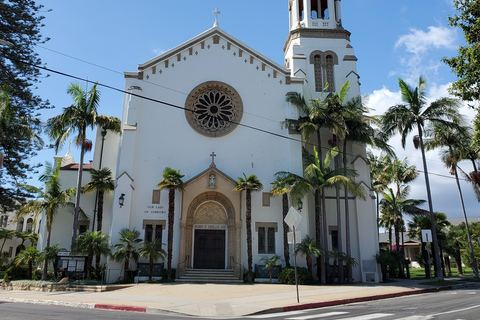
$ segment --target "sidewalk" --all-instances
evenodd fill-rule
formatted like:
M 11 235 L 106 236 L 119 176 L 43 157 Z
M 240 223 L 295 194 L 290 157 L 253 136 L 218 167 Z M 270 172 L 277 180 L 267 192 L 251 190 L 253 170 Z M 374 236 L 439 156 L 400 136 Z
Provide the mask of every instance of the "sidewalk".
M 240 284 L 236 285 L 222 284 L 177 283 L 157 284 L 140 284 L 114 291 L 98 292 L 71 292 L 59 291 L 55 292 L 15 291 L 0 290 L 0 301 L 9 302 L 21 302 L 57 305 L 86 308 L 97 308 L 155 313 L 176 313 L 204 317 L 222 317 L 241 316 L 259 313 L 289 311 L 388 298 L 451 289 L 451 287 L 443 287 L 439 288 L 418 284 L 426 281 L 406 280 L 401 280 L 396 282 L 381 284 L 361 284 L 326 286 L 299 286 L 300 303 L 297 303 L 295 286 L 278 284 Z

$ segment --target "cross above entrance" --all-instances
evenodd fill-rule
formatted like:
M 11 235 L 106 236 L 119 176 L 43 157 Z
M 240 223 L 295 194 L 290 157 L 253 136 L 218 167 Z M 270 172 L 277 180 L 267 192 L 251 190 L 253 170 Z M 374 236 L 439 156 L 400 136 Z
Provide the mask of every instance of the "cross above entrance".
M 214 159 L 216 156 L 216 155 L 213 151 L 212 154 L 209 155 L 212 157 L 212 165 L 215 166 Z
M 218 11 L 218 8 L 216 8 L 215 11 L 211 12 L 214 14 L 215 14 L 215 20 L 214 27 L 218 27 L 219 26 L 218 21 L 218 15 L 222 13 Z

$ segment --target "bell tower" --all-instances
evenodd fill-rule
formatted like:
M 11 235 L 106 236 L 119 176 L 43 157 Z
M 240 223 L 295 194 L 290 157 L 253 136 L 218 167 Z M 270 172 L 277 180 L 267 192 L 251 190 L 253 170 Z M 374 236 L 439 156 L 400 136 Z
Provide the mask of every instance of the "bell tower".
M 291 70 L 291 78 L 304 78 L 304 96 L 309 99 L 318 98 L 323 90 L 327 92 L 336 92 L 346 81 L 350 81 L 350 91 L 349 98 L 360 94 L 360 83 L 356 68 L 357 59 L 354 54 L 353 48 L 350 44 L 350 32 L 344 29 L 342 25 L 341 6 L 341 0 L 289 0 L 288 8 L 289 12 L 289 34 L 284 48 L 285 60 L 285 66 Z

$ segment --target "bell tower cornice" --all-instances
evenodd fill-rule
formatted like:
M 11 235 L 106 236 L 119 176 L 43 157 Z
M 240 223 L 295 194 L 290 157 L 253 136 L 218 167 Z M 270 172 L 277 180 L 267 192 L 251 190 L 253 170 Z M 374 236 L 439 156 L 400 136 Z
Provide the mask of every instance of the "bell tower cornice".
M 351 33 L 344 29 L 318 29 L 301 28 L 290 31 L 283 50 L 286 52 L 291 44 L 292 41 L 299 38 L 307 38 L 328 39 L 340 39 L 350 41 L 350 37 Z

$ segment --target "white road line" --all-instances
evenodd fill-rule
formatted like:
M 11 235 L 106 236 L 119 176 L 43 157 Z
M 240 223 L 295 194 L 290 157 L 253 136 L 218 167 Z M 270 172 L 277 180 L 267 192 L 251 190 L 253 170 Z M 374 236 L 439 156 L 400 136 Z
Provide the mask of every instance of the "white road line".
M 422 316 L 412 316 L 408 317 L 396 319 L 394 320 L 426 320 L 431 319 L 430 317 Z
M 265 319 L 282 316 L 290 316 L 297 315 L 305 313 L 305 311 L 292 311 L 288 312 L 274 313 L 259 315 L 248 316 L 245 318 L 258 319 Z
M 370 314 L 362 316 L 356 316 L 347 318 L 335 319 L 338 320 L 364 320 L 377 319 L 379 318 L 393 316 L 393 314 L 383 313 L 376 313 L 374 314 Z
M 473 306 L 466 308 L 454 310 L 441 313 L 433 314 L 429 316 L 431 317 L 435 317 L 435 316 L 447 314 L 459 312 L 469 310 L 476 308 L 480 308 L 480 305 L 475 305 L 477 306 Z
M 291 320 L 303 320 L 316 319 L 333 316 L 347 314 L 350 312 L 330 312 L 326 313 L 313 315 L 303 316 L 290 318 L 286 318 L 286 319 Z

